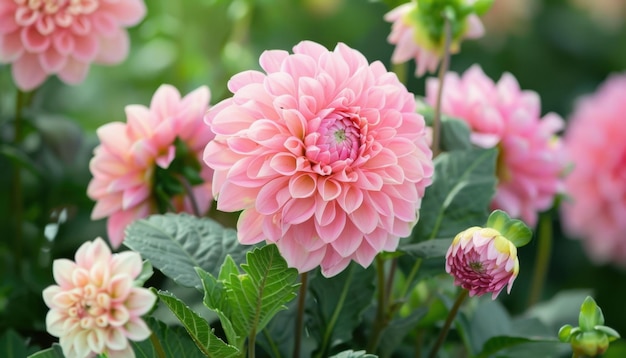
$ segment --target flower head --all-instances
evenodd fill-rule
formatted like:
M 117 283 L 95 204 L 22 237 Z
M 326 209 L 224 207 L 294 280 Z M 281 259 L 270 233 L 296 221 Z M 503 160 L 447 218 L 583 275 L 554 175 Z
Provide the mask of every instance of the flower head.
M 469 291 L 470 296 L 481 295 L 492 292 L 492 299 L 496 298 L 506 285 L 509 294 L 513 283 L 519 272 L 519 261 L 517 257 L 517 249 L 513 243 L 503 236 L 496 229 L 488 228 L 472 227 L 458 234 L 454 239 L 446 254 L 446 271 L 454 277 L 455 284 Z
M 69 84 L 77 84 L 83 81 L 92 62 L 102 64 L 115 64 L 121 62 L 127 55 L 129 47 L 129 39 L 125 28 L 136 24 L 145 16 L 146 10 L 143 0 L 126 0 L 122 1 L 102 0 L 0 0 L 0 63 L 12 63 L 12 72 L 15 83 L 21 90 L 30 90 L 36 88 L 50 75 L 58 75 L 61 80 Z
M 626 144 L 624 140 L 626 133 L 626 122 L 623 117 L 626 112 L 626 73 L 610 77 L 594 94 L 584 97 L 577 102 L 564 137 L 565 148 L 568 156 L 574 165 L 573 169 L 565 179 L 565 189 L 571 200 L 564 201 L 562 207 L 562 216 L 564 227 L 571 236 L 583 239 L 587 251 L 593 260 L 599 263 L 611 262 L 626 267 L 626 240 L 623 235 L 626 230 Z
M 417 220 L 417 212 L 433 171 L 432 154 L 427 145 L 424 120 L 415 110 L 415 100 L 393 73 L 388 72 L 380 62 L 369 64 L 362 54 L 340 42 L 332 52 L 317 43 L 304 41 L 295 46 L 293 55 L 276 49 L 261 54 L 260 63 L 265 72 L 247 71 L 234 76 L 227 84 L 234 96 L 219 103 L 208 112 L 206 119 L 217 136 L 207 145 L 204 157 L 206 163 L 215 170 L 213 191 L 217 198 L 217 209 L 225 211 L 243 211 L 238 222 L 239 241 L 248 245 L 265 240 L 276 244 L 290 266 L 304 272 L 320 265 L 325 276 L 332 276 L 340 272 L 353 260 L 367 267 L 379 251 L 395 251 L 400 237 L 407 237 Z
M 112 358 L 117 357 L 126 358 L 135 356 L 128 340 L 141 341 L 150 336 L 150 331 L 141 317 L 151 309 L 157 298 L 149 289 L 134 286 L 134 281 L 142 270 L 142 260 L 138 253 L 128 251 L 113 255 L 101 237 L 91 242 L 86 242 L 77 250 L 74 261 L 66 259 L 56 259 L 53 264 L 53 272 L 56 285 L 51 285 L 43 291 L 43 297 L 46 304 L 50 309 L 46 317 L 47 332 L 58 338 L 66 358 L 81 358 L 103 353 Z
M 108 217 L 107 229 L 110 242 L 115 248 L 121 244 L 125 227 L 133 221 L 161 211 L 194 212 L 194 204 L 201 213 L 207 212 L 212 199 L 211 186 L 212 170 L 201 163 L 204 146 L 214 135 L 202 120 L 208 106 L 210 94 L 207 87 L 201 87 L 182 98 L 174 86 L 162 85 L 153 96 L 150 108 L 140 105 L 130 105 L 126 107 L 127 123 L 115 122 L 107 123 L 96 131 L 101 144 L 95 148 L 90 167 L 93 177 L 87 189 L 88 196 L 97 201 L 92 213 L 92 219 Z M 193 197 L 188 196 L 187 184 L 192 187 Z
M 499 155 L 497 166 L 498 185 L 495 197 L 492 203 L 492 209 L 501 209 L 507 212 L 513 217 L 521 218 L 531 226 L 536 225 L 537 213 L 550 208 L 556 194 L 562 192 L 562 175 L 566 164 L 560 139 L 555 134 L 564 127 L 562 119 L 555 114 L 550 113 L 540 119 L 540 100 L 536 92 L 521 90 L 517 81 L 511 74 L 505 73 L 497 83 L 488 78 L 478 65 L 474 65 L 461 76 L 455 73 L 449 73 L 445 76 L 442 103 L 442 113 L 463 120 L 469 125 L 471 132 L 471 140 L 475 145 L 485 148 L 499 147 Z M 435 102 L 439 81 L 434 78 L 427 79 L 426 99 L 432 106 Z
M 437 33 L 431 33 L 433 28 L 438 27 L 424 21 L 439 18 L 423 12 L 417 1 L 411 1 L 393 9 L 385 15 L 384 19 L 392 24 L 391 34 L 387 38 L 388 42 L 396 46 L 391 59 L 392 63 L 402 63 L 414 58 L 416 63 L 415 76 L 422 76 L 427 72 L 435 72 L 444 51 L 444 38 L 441 30 Z M 474 39 L 483 36 L 484 30 L 481 22 L 476 14 L 469 14 L 457 27 L 453 37 L 450 50 L 453 54 L 459 51 L 462 38 Z

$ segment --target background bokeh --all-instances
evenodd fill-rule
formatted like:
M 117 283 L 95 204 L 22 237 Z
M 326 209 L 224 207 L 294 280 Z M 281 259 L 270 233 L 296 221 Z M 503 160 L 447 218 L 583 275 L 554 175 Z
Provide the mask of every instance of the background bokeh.
M 70 257 L 81 243 L 106 234 L 104 221 L 91 222 L 90 214 L 93 204 L 85 194 L 90 177 L 88 165 L 96 141 L 95 130 L 104 123 L 125 120 L 124 106 L 128 104 L 147 104 L 160 83 L 170 83 L 185 94 L 201 85 L 208 85 L 212 93 L 211 104 L 229 96 L 225 85 L 231 75 L 243 70 L 258 68 L 257 57 L 266 49 L 289 49 L 301 40 L 313 40 L 331 48 L 339 41 L 361 51 L 370 61 L 381 60 L 387 67 L 393 48 L 385 40 L 391 26 L 381 18 L 390 8 L 404 1 L 330 0 L 146 0 L 149 14 L 141 24 L 131 29 L 131 53 L 124 63 L 115 67 L 93 66 L 86 81 L 78 86 L 68 86 L 53 78 L 29 97 L 27 135 L 23 144 L 28 158 L 21 158 L 11 147 L 13 118 L 17 91 L 11 81 L 10 66 L 0 65 L 0 335 L 10 327 L 42 346 L 50 345 L 51 339 L 45 332 L 45 310 L 40 291 L 52 282 L 51 263 L 54 258 Z M 474 63 L 480 64 L 488 75 L 497 80 L 504 71 L 516 76 L 522 88 L 537 91 L 541 97 L 543 113 L 554 111 L 567 119 L 578 96 L 592 92 L 609 74 L 626 71 L 626 0 L 496 0 L 495 7 L 484 17 L 487 33 L 483 39 L 463 43 L 461 53 L 452 57 L 451 69 L 460 73 Z M 604 312 L 608 325 L 626 335 L 626 272 L 611 265 L 597 266 L 589 261 L 579 242 L 561 234 L 557 209 L 548 214 L 554 227 L 553 248 L 543 299 L 547 299 L 564 289 L 589 289 Z M 534 242 L 520 250 L 521 272 L 510 297 L 500 296 L 513 314 L 522 314 L 526 308 L 536 249 Z M 15 243 L 16 222 L 11 181 L 14 161 L 24 161 L 26 169 L 22 171 L 24 218 L 22 244 Z M 424 80 L 411 77 L 414 68 L 412 62 L 406 69 L 408 89 L 417 95 L 424 95 Z M 623 352 L 618 345 L 612 352 Z

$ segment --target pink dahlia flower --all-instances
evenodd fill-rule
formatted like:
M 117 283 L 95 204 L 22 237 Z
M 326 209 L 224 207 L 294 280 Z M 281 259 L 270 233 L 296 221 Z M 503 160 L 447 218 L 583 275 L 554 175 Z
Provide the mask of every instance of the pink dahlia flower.
M 513 243 L 503 236 L 497 230 L 489 228 L 472 227 L 458 234 L 454 239 L 446 254 L 446 271 L 454 277 L 455 284 L 469 291 L 470 296 L 481 295 L 492 292 L 492 299 L 496 298 L 506 285 L 509 294 L 513 283 L 519 272 L 519 261 L 517 255 L 517 249 Z
M 455 73 L 446 74 L 442 102 L 442 113 L 464 120 L 471 128 L 471 140 L 475 145 L 486 148 L 498 147 L 500 152 L 497 165 L 498 186 L 492 205 L 492 209 L 502 209 L 514 218 L 520 218 L 532 227 L 536 224 L 538 212 L 549 209 L 552 205 L 555 195 L 563 191 L 562 174 L 566 163 L 560 139 L 555 134 L 563 128 L 563 121 L 558 115 L 551 113 L 540 119 L 540 100 L 536 92 L 521 90 L 517 81 L 511 74 L 505 73 L 497 83 L 488 78 L 478 65 L 474 65 L 461 76 Z M 432 78 L 427 80 L 426 99 L 431 105 L 435 104 L 439 83 L 438 79 Z
M 145 17 L 146 10 L 144 0 L 0 0 L 0 63 L 12 63 L 12 72 L 15 83 L 22 90 L 31 90 L 41 85 L 48 76 L 57 75 L 64 83 L 77 84 L 83 81 L 91 63 L 110 65 L 121 62 L 127 55 L 129 47 L 129 39 L 125 28 L 136 24 Z
M 610 77 L 598 90 L 595 94 L 584 97 L 578 101 L 574 111 L 570 118 L 564 141 L 568 157 L 574 162 L 574 168 L 565 179 L 565 189 L 571 200 L 563 201 L 562 214 L 564 227 L 571 236 L 582 238 L 588 253 L 598 263 L 612 262 L 626 267 L 626 200 L 626 122 L 624 116 L 626 112 L 626 73 Z
M 415 110 L 415 100 L 393 73 L 387 72 L 380 61 L 369 64 L 362 54 L 340 42 L 332 52 L 317 43 L 305 41 L 293 47 L 294 54 L 278 50 L 264 52 L 259 59 L 264 72 L 246 71 L 234 76 L 227 84 L 234 96 L 215 105 L 205 118 L 217 136 L 207 145 L 204 157 L 206 163 L 215 170 L 213 192 L 217 199 L 217 209 L 225 211 L 243 211 L 237 224 L 240 243 L 253 244 L 264 240 L 276 244 L 290 266 L 304 273 L 320 265 L 325 276 L 332 276 L 340 272 L 353 260 L 367 267 L 379 251 L 395 251 L 400 237 L 408 236 L 417 220 L 417 212 L 433 171 L 432 154 L 427 145 L 424 120 Z
M 212 170 L 204 165 L 200 166 L 203 150 L 207 142 L 213 138 L 213 134 L 203 121 L 203 117 L 208 108 L 210 93 L 208 87 L 201 87 L 182 98 L 177 90 L 169 85 L 162 85 L 153 96 L 150 108 L 140 105 L 130 105 L 126 107 L 127 123 L 113 122 L 104 125 L 96 131 L 101 144 L 95 148 L 90 167 L 93 177 L 87 189 L 88 196 L 97 201 L 91 216 L 93 220 L 108 217 L 107 228 L 109 239 L 113 247 L 118 247 L 122 243 L 125 227 L 133 221 L 158 212 L 155 187 L 160 184 L 155 172 L 169 169 L 174 160 L 195 164 L 204 183 L 192 187 L 194 201 L 186 195 L 175 195 L 169 204 L 169 210 L 193 213 L 195 204 L 202 215 L 208 210 L 212 199 L 211 188 Z M 175 151 L 177 138 L 185 144 L 190 153 L 185 157 Z M 175 180 L 183 177 L 181 173 Z
M 134 286 L 134 281 L 142 270 L 142 260 L 138 253 L 128 251 L 113 255 L 101 237 L 91 242 L 86 242 L 77 250 L 74 261 L 66 259 L 56 259 L 53 264 L 53 272 L 56 285 L 51 285 L 43 291 L 43 297 L 46 304 L 50 309 L 46 317 L 46 328 L 51 335 L 58 337 L 65 357 L 70 358 L 91 357 L 105 352 L 109 358 L 136 357 L 128 341 L 142 341 L 149 337 L 150 330 L 141 317 L 151 309 L 157 298 L 149 289 Z
M 391 61 L 395 64 L 404 62 L 414 59 L 416 63 L 415 75 L 419 77 L 423 76 L 427 71 L 432 73 L 436 70 L 444 51 L 443 44 L 432 40 L 429 35 L 426 27 L 417 20 L 418 6 L 417 2 L 413 1 L 401 5 L 393 9 L 384 16 L 385 21 L 392 23 L 392 29 L 390 34 L 387 39 L 389 43 L 396 46 L 392 55 Z M 462 37 L 470 39 L 475 39 L 483 36 L 484 32 L 483 26 L 478 16 L 474 14 L 469 14 L 466 19 L 466 28 L 463 33 Z M 455 39 L 451 44 L 451 53 L 457 53 L 460 48 L 460 39 Z

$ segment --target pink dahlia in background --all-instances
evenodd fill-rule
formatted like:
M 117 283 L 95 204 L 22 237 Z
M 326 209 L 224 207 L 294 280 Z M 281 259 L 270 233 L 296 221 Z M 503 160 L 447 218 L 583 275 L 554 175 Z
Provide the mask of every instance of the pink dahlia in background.
M 144 0 L 0 0 L 0 63 L 12 63 L 12 72 L 15 83 L 23 91 L 31 90 L 42 84 L 49 75 L 57 75 L 64 83 L 77 84 L 83 81 L 91 63 L 110 65 L 119 63 L 128 55 L 129 39 L 125 28 L 136 24 L 142 20 L 146 12 Z
M 454 239 L 446 254 L 446 271 L 454 277 L 454 284 L 469 291 L 470 296 L 481 295 L 488 293 L 492 293 L 492 299 L 496 299 L 503 288 L 507 285 L 507 293 L 510 293 L 513 283 L 519 273 L 519 261 L 517 255 L 517 249 L 513 243 L 503 236 L 497 230 L 489 228 L 472 227 L 458 234 Z
M 127 123 L 117 122 L 106 123 L 96 131 L 101 144 L 96 148 L 89 167 L 93 177 L 87 189 L 88 196 L 97 202 L 92 212 L 92 220 L 108 217 L 107 228 L 109 239 L 113 247 L 117 248 L 123 240 L 125 227 L 133 221 L 164 210 L 204 214 L 208 209 L 212 199 L 211 188 L 212 170 L 201 164 L 203 148 L 214 135 L 202 120 L 208 108 L 210 93 L 207 87 L 201 87 L 182 98 L 177 89 L 169 85 L 162 85 L 155 93 L 149 108 L 141 105 L 130 105 L 126 107 Z M 191 182 L 185 177 L 189 169 L 196 170 L 199 181 L 192 189 L 193 198 L 189 197 L 183 188 Z M 173 181 L 182 189 L 177 193 L 167 192 L 167 185 Z M 171 196 L 163 209 L 158 206 L 159 200 L 163 201 L 163 194 Z M 185 145 L 185 151 L 177 152 L 181 145 Z
M 142 341 L 148 338 L 151 332 L 141 317 L 151 309 L 157 298 L 149 289 L 134 286 L 134 281 L 142 271 L 142 260 L 138 253 L 128 251 L 113 255 L 101 237 L 91 242 L 86 242 L 77 250 L 74 261 L 66 259 L 56 259 L 53 264 L 53 272 L 56 285 L 51 285 L 43 291 L 43 297 L 46 304 L 50 309 L 46 317 L 46 329 L 52 335 L 58 338 L 66 358 L 78 358 L 89 357 L 104 353 L 111 358 L 121 358 L 136 357 L 128 340 Z
M 320 265 L 324 275 L 333 276 L 340 272 L 353 260 L 367 267 L 379 251 L 395 251 L 400 237 L 407 237 L 417 220 L 421 199 L 433 173 L 432 154 L 427 144 L 424 120 L 416 111 L 414 96 L 379 62 L 369 63 L 361 53 L 339 42 L 332 52 L 314 42 L 304 41 L 295 46 L 292 54 L 279 50 L 265 51 L 259 59 L 264 72 L 246 71 L 232 77 L 227 86 L 235 95 L 215 105 L 205 118 L 217 137 L 206 146 L 204 161 L 215 170 L 213 192 L 217 199 L 217 209 L 224 211 L 243 211 L 238 222 L 238 238 L 242 244 L 253 244 L 264 240 L 276 244 L 290 266 L 304 273 Z
M 624 116 L 626 112 L 626 74 L 612 75 L 594 94 L 584 97 L 578 101 L 568 123 L 568 127 L 564 137 L 565 147 L 568 157 L 573 163 L 573 169 L 565 179 L 565 188 L 570 200 L 564 200 L 562 207 L 562 216 L 564 228 L 571 236 L 581 238 L 590 257 L 599 263 L 611 262 L 626 267 L 626 171 L 626 121 Z
M 541 118 L 540 99 L 536 92 L 521 90 L 517 81 L 511 74 L 505 73 L 497 83 L 488 78 L 478 65 L 474 65 L 461 76 L 455 73 L 446 74 L 442 102 L 442 113 L 463 120 L 469 125 L 471 132 L 471 140 L 475 145 L 485 148 L 499 147 L 497 167 L 498 185 L 491 209 L 501 209 L 507 212 L 511 217 L 520 218 L 532 227 L 537 223 L 537 213 L 546 210 L 552 206 L 555 195 L 563 190 L 562 175 L 566 164 L 561 142 L 555 134 L 563 128 L 563 121 L 558 115 L 550 113 Z M 426 99 L 429 104 L 434 105 L 439 84 L 438 78 L 429 78 L 426 85 Z
M 418 19 L 418 14 L 420 10 L 416 1 L 412 1 L 401 5 L 388 12 L 384 17 L 385 20 L 392 23 L 392 29 L 390 34 L 387 39 L 389 43 L 396 46 L 392 55 L 391 61 L 395 64 L 402 63 L 414 59 L 416 63 L 415 75 L 419 77 L 423 76 L 427 72 L 435 72 L 444 51 L 443 44 L 443 40 L 433 40 L 429 34 L 427 25 L 421 23 Z M 474 14 L 469 14 L 465 21 L 465 28 L 461 33 L 460 38 L 454 38 L 451 44 L 451 53 L 457 53 L 460 48 L 460 42 L 462 38 L 475 39 L 481 37 L 484 33 L 484 28 L 478 16 Z

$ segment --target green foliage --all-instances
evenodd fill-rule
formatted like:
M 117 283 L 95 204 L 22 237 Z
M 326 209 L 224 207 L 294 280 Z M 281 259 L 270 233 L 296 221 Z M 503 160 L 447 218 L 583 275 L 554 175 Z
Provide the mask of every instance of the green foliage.
M 483 224 L 488 216 L 488 208 L 494 194 L 496 184 L 495 167 L 497 152 L 496 148 L 487 150 L 478 148 L 462 151 L 453 151 L 440 154 L 435 160 L 435 172 L 433 182 L 427 189 L 420 210 L 420 218 L 410 241 L 414 243 L 437 237 L 454 237 L 459 232 L 469 227 Z
M 146 322 L 150 328 L 155 338 L 153 341 L 152 337 L 141 342 L 130 342 L 137 358 L 150 358 L 159 357 L 159 353 L 163 353 L 165 357 L 190 358 L 203 358 L 205 356 L 196 346 L 190 336 L 183 327 L 179 326 L 168 327 L 165 323 L 159 321 L 151 317 L 147 317 Z M 155 345 L 155 341 L 158 342 L 158 349 Z
M 506 238 L 510 241 L 517 247 L 521 247 L 527 244 L 531 239 L 533 234 L 531 230 L 523 221 L 515 219 L 511 219 L 509 215 L 503 211 L 499 210 L 494 210 L 489 217 L 486 226 L 494 229 L 498 231 Z
M 62 349 L 60 345 L 56 343 L 54 343 L 50 348 L 43 350 L 40 351 L 29 356 L 27 357 L 30 358 L 65 358 Z M 15 357 L 21 357 L 23 356 L 15 355 L 17 356 L 12 356 Z M 13 357 L 10 355 L 8 355 L 8 357 Z
M 416 257 L 423 258 L 433 258 L 444 257 L 453 240 L 454 239 L 434 239 L 413 244 L 401 245 L 401 250 L 407 253 Z
M 375 355 L 366 353 L 366 351 L 359 351 L 347 350 L 329 357 L 332 358 L 376 358 L 377 356 Z
M 219 358 L 235 357 L 239 355 L 240 351 L 233 346 L 229 345 L 216 336 L 206 320 L 201 317 L 172 294 L 165 291 L 158 291 L 157 293 L 160 300 L 168 306 L 168 307 L 180 321 L 183 325 L 196 345 L 205 356 Z
M 21 337 L 13 330 L 7 330 L 0 338 L 0 356 L 7 357 L 27 357 L 27 346 L 25 340 Z
M 163 215 L 154 215 L 146 219 L 136 221 L 127 228 L 124 244 L 133 250 L 138 252 L 164 274 L 183 286 L 200 288 L 202 284 L 194 268 L 199 267 L 216 276 L 222 263 L 228 254 L 237 262 L 244 262 L 245 254 L 249 248 L 238 243 L 236 231 L 222 227 L 218 222 L 208 218 L 202 219 L 185 214 L 167 214 Z

